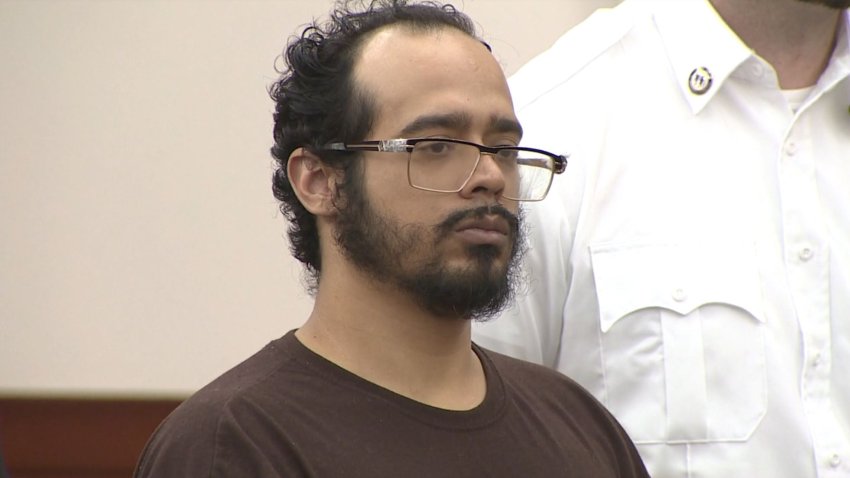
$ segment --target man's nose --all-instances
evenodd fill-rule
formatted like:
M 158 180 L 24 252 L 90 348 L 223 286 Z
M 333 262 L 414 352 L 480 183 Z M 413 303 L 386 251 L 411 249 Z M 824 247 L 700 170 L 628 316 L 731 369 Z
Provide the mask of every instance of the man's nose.
M 484 194 L 499 197 L 503 194 L 506 184 L 505 179 L 505 175 L 498 163 L 492 155 L 487 153 L 481 153 L 472 175 L 460 192 L 465 197 L 472 197 L 477 194 Z

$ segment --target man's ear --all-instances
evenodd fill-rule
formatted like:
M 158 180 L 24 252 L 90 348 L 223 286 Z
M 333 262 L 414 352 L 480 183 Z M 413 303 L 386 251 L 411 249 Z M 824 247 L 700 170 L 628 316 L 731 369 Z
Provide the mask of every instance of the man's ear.
M 307 210 L 316 216 L 331 215 L 336 213 L 335 199 L 337 191 L 336 185 L 339 172 L 325 164 L 314 154 L 303 148 L 298 148 L 290 154 L 287 166 L 287 176 L 298 199 Z

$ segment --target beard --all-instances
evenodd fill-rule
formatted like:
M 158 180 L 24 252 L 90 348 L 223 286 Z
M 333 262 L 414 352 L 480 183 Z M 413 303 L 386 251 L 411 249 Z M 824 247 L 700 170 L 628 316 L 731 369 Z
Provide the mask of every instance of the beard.
M 838 9 L 845 9 L 850 8 L 850 0 L 798 0 L 802 2 L 814 4 L 825 6 L 829 8 Z
M 359 185 L 350 184 L 346 204 L 340 207 L 335 226 L 335 239 L 343 254 L 354 264 L 378 282 L 389 283 L 409 295 L 424 309 L 439 317 L 454 319 L 460 318 L 482 320 L 495 316 L 510 304 L 514 296 L 520 277 L 518 264 L 525 251 L 524 231 L 520 226 L 520 219 L 505 208 L 498 205 L 455 211 L 437 225 L 431 227 L 420 224 L 401 225 L 375 211 Z M 467 266 L 448 268 L 440 253 L 440 243 L 449 237 L 460 221 L 497 214 L 509 223 L 509 251 L 507 260 L 498 261 L 504 254 L 503 248 L 488 244 L 471 244 L 466 246 Z

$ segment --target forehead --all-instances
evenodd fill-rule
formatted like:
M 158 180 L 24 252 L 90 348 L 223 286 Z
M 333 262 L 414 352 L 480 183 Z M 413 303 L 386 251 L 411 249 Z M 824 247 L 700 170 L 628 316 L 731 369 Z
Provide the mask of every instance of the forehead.
M 355 82 L 373 101 L 376 112 L 373 134 L 400 132 L 409 124 L 424 116 L 453 115 L 466 118 L 468 127 L 508 120 L 516 121 L 505 76 L 500 66 L 482 43 L 462 32 L 448 27 L 435 30 L 415 30 L 397 25 L 378 30 L 364 43 L 354 69 Z

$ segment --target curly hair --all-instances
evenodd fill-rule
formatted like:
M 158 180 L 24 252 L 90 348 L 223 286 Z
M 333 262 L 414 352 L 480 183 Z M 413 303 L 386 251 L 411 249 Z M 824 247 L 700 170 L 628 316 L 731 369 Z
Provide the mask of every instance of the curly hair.
M 275 103 L 272 155 L 276 162 L 272 185 L 274 195 L 280 202 L 280 209 L 289 223 L 288 233 L 292 255 L 306 266 L 309 290 L 315 291 L 321 269 L 321 259 L 316 219 L 298 200 L 287 176 L 287 165 L 290 154 L 299 147 L 305 148 L 325 163 L 341 172 L 342 179 L 339 185 L 340 195 L 354 194 L 361 179 L 362 168 L 354 153 L 323 150 L 323 146 L 332 142 L 354 142 L 363 140 L 372 128 L 375 112 L 374 99 L 355 84 L 353 73 L 359 50 L 373 32 L 388 25 L 401 25 L 415 31 L 429 31 L 452 27 L 478 39 L 472 20 L 451 5 L 429 1 L 413 2 L 406 0 L 375 0 L 369 1 L 340 0 L 325 23 L 315 21 L 304 29 L 300 36 L 291 39 L 283 54 L 285 67 L 280 77 L 268 90 Z

